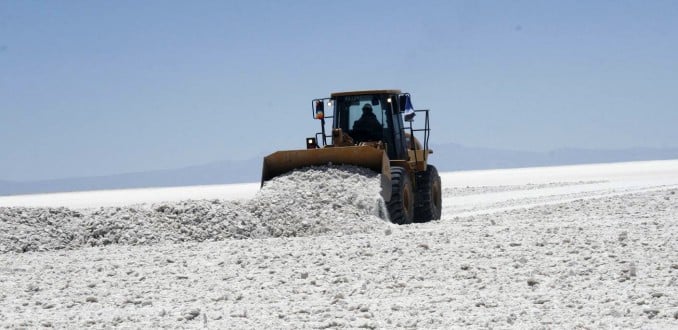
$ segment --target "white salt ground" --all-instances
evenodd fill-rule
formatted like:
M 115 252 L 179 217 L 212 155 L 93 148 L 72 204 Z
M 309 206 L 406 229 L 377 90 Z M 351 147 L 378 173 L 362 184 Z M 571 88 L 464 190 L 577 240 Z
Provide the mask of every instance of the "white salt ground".
M 355 212 L 367 214 L 365 232 L 346 234 L 339 229 L 301 237 L 284 236 L 241 240 L 229 233 L 213 242 L 200 242 L 202 235 L 214 238 L 212 229 L 226 222 L 211 216 L 226 211 L 243 212 L 228 216 L 240 220 L 243 235 L 276 233 L 260 226 L 248 227 L 252 202 L 190 201 L 131 207 L 139 213 L 151 212 L 168 237 L 155 243 L 120 244 L 39 252 L 0 252 L 0 328 L 61 328 L 286 328 L 511 328 L 524 329 L 569 328 L 596 329 L 603 328 L 678 329 L 678 161 L 667 161 L 587 166 L 441 174 L 446 189 L 443 196 L 443 218 L 438 222 L 400 226 L 383 225 L 367 201 L 363 207 L 336 210 L 333 226 L 341 224 Z M 114 219 L 128 208 L 87 210 L 43 209 L 38 220 L 28 214 L 8 216 L 5 208 L 2 221 L 25 221 L 21 226 L 0 228 L 17 236 L 36 230 L 35 221 L 51 232 L 50 223 L 79 218 L 74 212 L 99 212 L 96 219 Z M 130 213 L 128 224 L 139 227 L 117 229 L 114 220 L 102 227 L 139 238 L 133 231 L 156 232 L 134 222 L 145 217 Z M 289 212 L 302 221 L 317 218 L 295 214 L 295 208 L 274 203 L 280 213 Z M 71 230 L 81 228 L 76 220 L 58 236 L 68 241 Z M 195 224 L 214 221 L 214 227 Z M 222 231 L 236 230 L 228 224 Z

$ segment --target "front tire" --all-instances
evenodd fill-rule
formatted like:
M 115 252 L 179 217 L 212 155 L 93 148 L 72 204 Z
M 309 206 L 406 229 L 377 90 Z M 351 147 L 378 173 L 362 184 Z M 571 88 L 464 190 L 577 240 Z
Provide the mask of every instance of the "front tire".
M 398 224 L 411 224 L 414 216 L 414 197 L 412 185 L 407 172 L 404 168 L 395 166 L 391 168 L 391 181 L 392 189 L 391 198 L 387 205 L 391 222 Z
M 432 220 L 439 220 L 441 217 L 442 202 L 441 185 L 441 180 L 437 170 L 434 165 L 428 165 L 426 171 L 417 173 L 415 177 L 417 181 L 416 200 L 414 214 L 414 222 L 426 222 Z

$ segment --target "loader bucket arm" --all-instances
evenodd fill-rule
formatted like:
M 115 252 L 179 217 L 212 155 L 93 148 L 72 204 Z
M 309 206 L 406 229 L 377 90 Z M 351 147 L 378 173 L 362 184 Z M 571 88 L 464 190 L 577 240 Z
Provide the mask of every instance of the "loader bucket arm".
M 381 174 L 381 179 L 382 195 L 385 201 L 390 200 L 391 190 L 391 180 L 389 159 L 384 151 L 370 146 L 352 146 L 348 147 L 332 147 L 317 149 L 311 149 L 280 151 L 271 154 L 265 157 L 263 163 L 261 185 L 275 177 L 299 168 L 332 164 L 335 165 L 351 165 L 368 168 L 376 172 Z

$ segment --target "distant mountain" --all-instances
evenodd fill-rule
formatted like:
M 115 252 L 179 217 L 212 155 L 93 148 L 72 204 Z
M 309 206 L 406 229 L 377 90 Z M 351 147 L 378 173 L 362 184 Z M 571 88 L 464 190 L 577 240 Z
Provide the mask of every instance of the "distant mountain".
M 0 181 L 0 195 L 11 195 L 37 193 L 150 187 L 158 187 L 256 182 L 260 181 L 262 157 L 239 161 L 223 161 L 183 168 L 93 177 L 83 177 L 24 182 Z M 670 149 L 636 148 L 615 150 L 570 149 L 559 149 L 548 152 L 532 152 L 485 148 L 467 147 L 456 144 L 431 145 L 434 152 L 430 161 L 443 171 L 488 169 L 581 164 L 650 160 L 678 159 L 678 148 Z
M 104 176 L 67 178 L 61 179 L 22 182 L 0 181 L 0 195 L 9 195 L 39 193 L 96 190 L 133 188 L 199 185 L 252 182 L 256 182 L 260 180 L 262 160 L 260 158 L 241 161 L 222 161 L 207 164 L 176 169 L 151 171 Z

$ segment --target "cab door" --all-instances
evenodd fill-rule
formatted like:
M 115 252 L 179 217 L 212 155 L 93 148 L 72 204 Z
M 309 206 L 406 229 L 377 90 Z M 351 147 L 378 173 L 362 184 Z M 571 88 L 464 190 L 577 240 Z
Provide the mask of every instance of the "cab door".
M 404 124 L 399 104 L 400 98 L 396 95 L 391 95 L 390 97 L 392 101 L 390 120 L 389 121 L 389 126 L 393 128 L 392 130 L 393 147 L 389 149 L 389 159 L 406 160 L 409 158 L 406 145 L 406 139 L 404 133 Z

